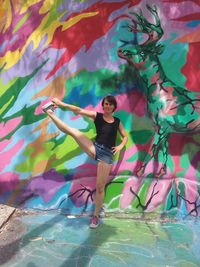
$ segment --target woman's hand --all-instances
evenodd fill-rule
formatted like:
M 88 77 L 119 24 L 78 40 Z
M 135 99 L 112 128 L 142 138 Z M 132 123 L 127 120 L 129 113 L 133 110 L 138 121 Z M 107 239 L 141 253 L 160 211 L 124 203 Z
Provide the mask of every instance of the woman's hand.
M 124 145 L 117 145 L 119 146 L 112 147 L 112 151 L 114 155 L 122 150 L 123 146 Z
M 62 106 L 62 100 L 61 102 L 58 98 L 54 98 L 50 101 L 52 101 L 56 107 Z

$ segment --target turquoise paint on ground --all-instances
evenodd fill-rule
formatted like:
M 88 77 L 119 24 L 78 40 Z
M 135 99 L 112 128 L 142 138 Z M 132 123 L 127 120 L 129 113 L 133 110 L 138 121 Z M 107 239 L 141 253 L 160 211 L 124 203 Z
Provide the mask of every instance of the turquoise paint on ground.
M 30 215 L 26 215 L 16 218 L 16 223 L 22 223 L 26 229 L 22 236 L 19 248 L 15 256 L 2 265 L 2 267 L 42 267 L 61 267 L 68 266 L 73 267 L 77 266 L 85 267 L 89 266 L 94 267 L 126 267 L 196 267 L 200 266 L 200 237 L 199 233 L 200 225 L 200 220 L 184 220 L 177 222 L 168 222 L 142 221 L 130 219 L 107 217 L 104 221 L 97 229 L 93 230 L 88 227 L 89 217 L 85 216 L 81 217 L 69 216 L 57 213 L 48 212 Z

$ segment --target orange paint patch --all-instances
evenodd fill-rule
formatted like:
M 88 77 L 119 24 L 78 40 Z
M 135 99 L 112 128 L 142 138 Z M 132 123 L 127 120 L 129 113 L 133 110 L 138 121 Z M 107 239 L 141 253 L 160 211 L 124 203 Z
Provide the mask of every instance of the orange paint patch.
M 56 158 L 55 156 L 52 158 L 48 158 L 44 160 L 42 160 L 34 166 L 32 173 L 33 176 L 37 176 L 38 174 L 46 172 L 52 168 L 53 162 L 55 162 Z
M 34 132 L 39 131 L 41 131 L 41 133 L 39 137 L 33 142 L 28 145 L 28 147 L 30 147 L 34 149 L 33 154 L 32 152 L 31 157 L 36 157 L 41 153 L 45 152 L 44 151 L 43 143 L 59 135 L 59 130 L 58 132 L 49 134 L 47 131 L 47 125 L 49 124 L 49 120 L 48 118 L 45 120 L 39 125 L 35 128 Z
M 195 43 L 200 42 L 200 29 L 196 31 L 188 34 L 179 38 L 175 39 L 172 43 L 178 43 L 182 42 L 187 43 Z

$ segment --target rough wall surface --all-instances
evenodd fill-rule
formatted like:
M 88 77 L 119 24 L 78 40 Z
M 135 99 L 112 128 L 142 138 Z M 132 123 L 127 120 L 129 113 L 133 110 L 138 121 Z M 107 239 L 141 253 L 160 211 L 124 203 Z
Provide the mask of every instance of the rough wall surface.
M 101 111 L 101 99 L 108 94 L 116 95 L 119 107 L 115 113 L 122 121 L 128 133 L 129 141 L 121 154 L 116 156 L 112 171 L 106 186 L 105 202 L 109 211 L 149 212 L 168 213 L 178 216 L 190 214 L 198 217 L 200 204 L 199 195 L 200 137 L 198 130 L 200 123 L 200 52 L 200 0 L 182 1 L 168 0 L 154 1 L 155 7 L 148 9 L 146 5 L 149 1 L 138 0 L 104 1 L 41 0 L 27 1 L 2 1 L 0 9 L 0 87 L 0 202 L 25 208 L 46 209 L 62 209 L 70 213 L 79 213 L 92 210 L 95 193 L 96 163 L 83 152 L 72 138 L 59 131 L 48 119 L 41 108 L 51 97 L 57 97 L 69 103 L 93 110 Z M 56 110 L 57 115 L 69 125 L 82 131 L 91 139 L 95 138 L 94 124 L 87 118 L 81 117 L 65 110 Z M 138 20 L 138 29 L 143 27 L 142 33 L 128 29 L 132 16 Z M 154 39 L 153 45 L 145 41 L 151 32 Z M 120 58 L 118 53 L 120 46 L 126 58 Z M 156 40 L 161 30 L 163 35 Z M 138 14 L 131 16 L 130 11 Z M 154 13 L 157 7 L 157 17 Z M 140 7 L 143 13 L 138 12 Z

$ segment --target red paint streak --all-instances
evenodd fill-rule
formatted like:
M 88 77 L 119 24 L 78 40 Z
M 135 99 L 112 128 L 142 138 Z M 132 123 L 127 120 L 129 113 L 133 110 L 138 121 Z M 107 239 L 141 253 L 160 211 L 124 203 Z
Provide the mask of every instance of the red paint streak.
M 109 22 L 109 18 L 112 13 L 113 12 L 123 7 L 124 5 L 129 4 L 129 8 L 130 7 L 137 4 L 142 0 L 133 1 L 128 0 L 121 2 L 104 3 L 99 2 L 84 10 L 80 13 L 73 13 L 68 19 L 72 18 L 82 13 L 94 12 L 98 12 L 98 14 L 94 16 L 82 19 L 77 23 L 64 31 L 62 31 L 62 27 L 57 28 L 53 37 L 50 47 L 59 49 L 68 48 L 61 57 L 56 65 L 46 78 L 47 79 L 54 75 L 56 71 L 66 63 L 69 62 L 72 57 L 84 46 L 86 47 L 86 51 L 91 47 L 95 40 L 97 40 L 108 32 L 119 18 L 126 17 L 126 15 L 119 16 L 113 20 Z
M 187 140 L 188 142 L 191 141 L 190 138 L 185 137 L 185 135 L 181 134 L 171 133 L 169 140 L 169 144 L 168 153 L 172 156 L 174 163 L 175 161 L 174 168 L 174 173 L 180 172 L 184 170 L 183 169 L 180 165 L 181 155 L 183 154 L 184 144 L 185 144 Z
M 184 147 L 185 144 L 190 143 L 194 143 L 193 137 L 185 134 L 171 133 L 170 136 L 169 143 L 169 147 L 168 151 L 170 155 L 182 155 Z
M 184 74 L 187 79 L 185 84 L 188 89 L 195 92 L 199 92 L 200 78 L 200 52 L 199 54 L 200 48 L 200 43 L 192 43 L 190 44 L 189 45 L 189 51 L 188 51 L 186 64 L 184 65 L 182 69 L 182 73 Z
M 193 13 L 188 15 L 187 15 L 177 18 L 172 19 L 170 20 L 177 21 L 189 21 L 200 20 L 200 13 Z

